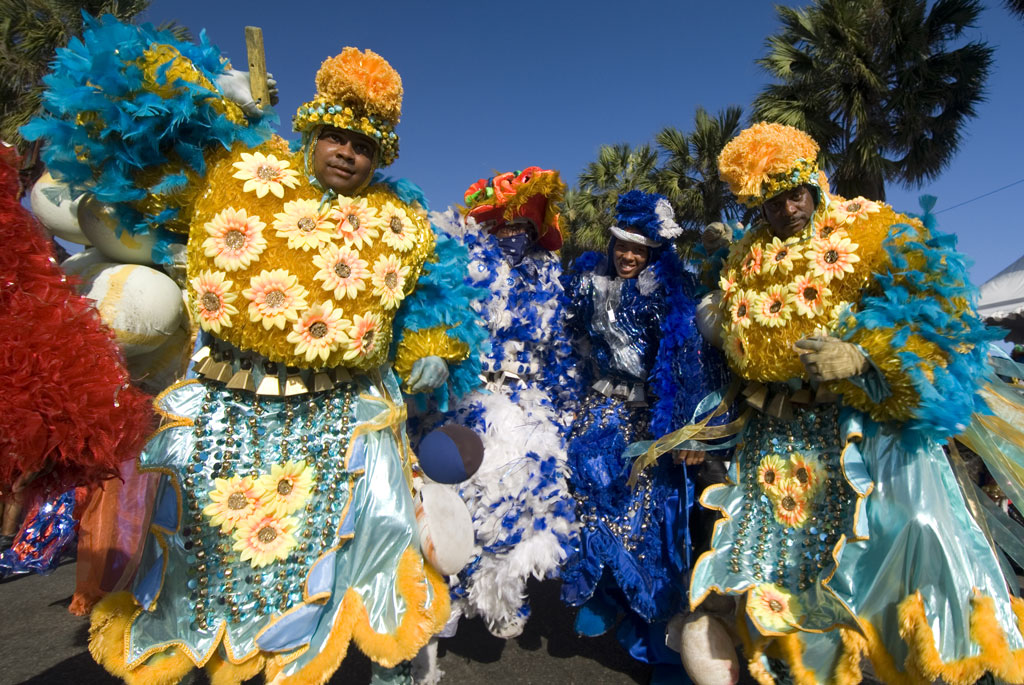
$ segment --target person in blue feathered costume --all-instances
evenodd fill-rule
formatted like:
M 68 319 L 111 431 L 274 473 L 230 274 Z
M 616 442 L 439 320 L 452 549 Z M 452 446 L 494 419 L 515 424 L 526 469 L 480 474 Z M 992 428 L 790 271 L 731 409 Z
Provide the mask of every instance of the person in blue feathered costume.
M 486 386 L 466 396 L 445 416 L 482 436 L 485 458 L 478 472 L 457 488 L 472 513 L 477 553 L 453 586 L 453 622 L 460 616 L 481 616 L 491 633 L 504 639 L 520 635 L 531 612 L 526 596 L 527 580 L 554 576 L 565 557 L 564 547 L 575 534 L 574 502 L 567 485 L 564 404 L 574 394 L 571 350 L 564 328 L 562 269 L 557 252 L 562 240 L 558 208 L 565 189 L 557 171 L 532 167 L 477 181 L 465 191 L 464 220 L 454 210 L 430 215 L 434 225 L 459 239 L 470 250 L 469 278 L 475 286 L 487 289 L 487 298 L 474 305 L 489 333 L 490 348 L 480 355 Z
M 674 460 L 668 456 L 641 473 L 634 488 L 627 482 L 632 463 L 622 456 L 629 443 L 663 435 L 691 421 L 701 400 L 724 383 L 724 366 L 717 352 L 705 344 L 694 324 L 696 280 L 673 252 L 670 241 L 681 233 L 666 197 L 633 190 L 619 198 L 616 221 L 607 254 L 587 253 L 576 260 L 567 276 L 567 331 L 573 340 L 575 354 L 585 390 L 571 428 L 568 454 L 581 531 L 562 571 L 562 599 L 570 605 L 581 607 L 575 627 L 582 635 L 604 634 L 623 613 L 618 637 L 634 657 L 679 673 L 679 656 L 665 649 L 664 624 L 681 609 L 691 543 L 688 518 L 695 496 L 691 472 L 704 457 L 700 452 L 679 452 Z

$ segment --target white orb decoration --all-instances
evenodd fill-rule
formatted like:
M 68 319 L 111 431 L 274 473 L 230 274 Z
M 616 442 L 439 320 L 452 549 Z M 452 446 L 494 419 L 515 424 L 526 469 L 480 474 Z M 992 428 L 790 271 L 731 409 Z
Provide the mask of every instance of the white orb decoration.
M 680 631 L 679 650 L 684 668 L 695 685 L 735 685 L 739 680 L 739 666 L 736 649 L 733 640 L 724 626 L 717 618 L 706 614 L 696 614 L 688 618 Z
M 428 483 L 421 488 L 416 498 L 416 518 L 419 530 L 423 555 L 432 566 L 443 575 L 454 575 L 463 569 L 473 556 L 475 540 L 472 520 L 463 500 L 451 488 L 435 483 Z
M 33 213 L 52 235 L 68 242 L 89 246 L 90 242 L 80 229 L 78 218 L 78 210 L 82 197 L 73 198 L 68 186 L 54 179 L 50 173 L 46 172 L 38 180 L 30 191 L 30 205 Z
M 112 262 L 136 264 L 154 265 L 151 252 L 156 239 L 152 233 L 145 233 L 134 235 L 125 227 L 120 230 L 113 207 L 90 196 L 81 201 L 78 211 L 78 220 L 83 234 L 87 237 L 91 244 L 101 251 Z
M 181 327 L 184 310 L 182 292 L 174 281 L 160 271 L 138 264 L 93 264 L 82 276 L 86 283 L 83 295 L 93 300 L 103 321 L 113 332 L 120 347 L 128 358 L 154 351 L 175 335 Z

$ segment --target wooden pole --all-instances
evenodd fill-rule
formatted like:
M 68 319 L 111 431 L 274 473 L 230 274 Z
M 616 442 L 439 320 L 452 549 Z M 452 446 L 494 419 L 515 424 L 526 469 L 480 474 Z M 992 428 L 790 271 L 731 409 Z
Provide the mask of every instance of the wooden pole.
M 271 106 L 267 80 L 267 75 L 262 31 L 260 27 L 246 26 L 245 31 L 250 83 L 251 90 L 255 104 L 261 109 Z

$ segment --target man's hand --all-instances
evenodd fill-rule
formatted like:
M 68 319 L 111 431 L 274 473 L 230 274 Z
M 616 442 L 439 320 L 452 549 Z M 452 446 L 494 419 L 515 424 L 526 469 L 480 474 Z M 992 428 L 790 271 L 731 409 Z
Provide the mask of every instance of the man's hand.
M 698 465 L 704 462 L 706 458 L 706 452 L 699 450 L 675 450 L 673 457 L 676 464 L 684 463 L 688 466 Z
M 263 114 L 262 110 L 255 103 L 252 95 L 250 85 L 249 72 L 233 69 L 217 77 L 217 84 L 226 98 L 239 105 L 245 115 L 251 119 L 259 119 Z M 271 73 L 267 73 L 267 83 L 271 100 L 270 105 L 276 105 L 278 101 L 278 91 L 276 82 Z
M 811 380 L 818 382 L 840 380 L 861 374 L 869 368 L 869 362 L 856 345 L 828 336 L 815 336 L 802 339 L 795 343 L 796 348 L 807 351 L 799 356 Z
M 447 381 L 449 374 L 448 366 L 444 360 L 436 356 L 429 356 L 417 360 L 413 365 L 406 383 L 409 393 L 414 394 L 439 387 Z

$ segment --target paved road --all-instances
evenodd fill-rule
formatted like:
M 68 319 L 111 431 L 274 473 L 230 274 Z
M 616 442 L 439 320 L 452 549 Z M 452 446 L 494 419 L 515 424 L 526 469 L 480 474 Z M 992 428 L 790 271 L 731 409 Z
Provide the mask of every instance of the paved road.
M 572 630 L 572 615 L 559 603 L 556 584 L 548 582 L 531 586 L 533 615 L 523 636 L 506 642 L 490 636 L 479 621 L 464 622 L 455 638 L 440 641 L 440 665 L 446 674 L 444 685 L 476 685 L 483 682 L 498 685 L 542 685 L 557 684 L 615 685 L 648 682 L 649 668 L 630 659 L 613 638 L 577 639 Z M 92 661 L 86 649 L 88 619 L 75 617 L 67 612 L 75 582 L 75 563 L 67 562 L 49 576 L 24 576 L 0 582 L 0 685 L 24 683 L 35 685 L 105 685 L 118 682 Z M 330 685 L 365 685 L 369 680 L 369 662 L 353 649 Z M 206 678 L 197 678 L 196 683 L 204 683 Z

